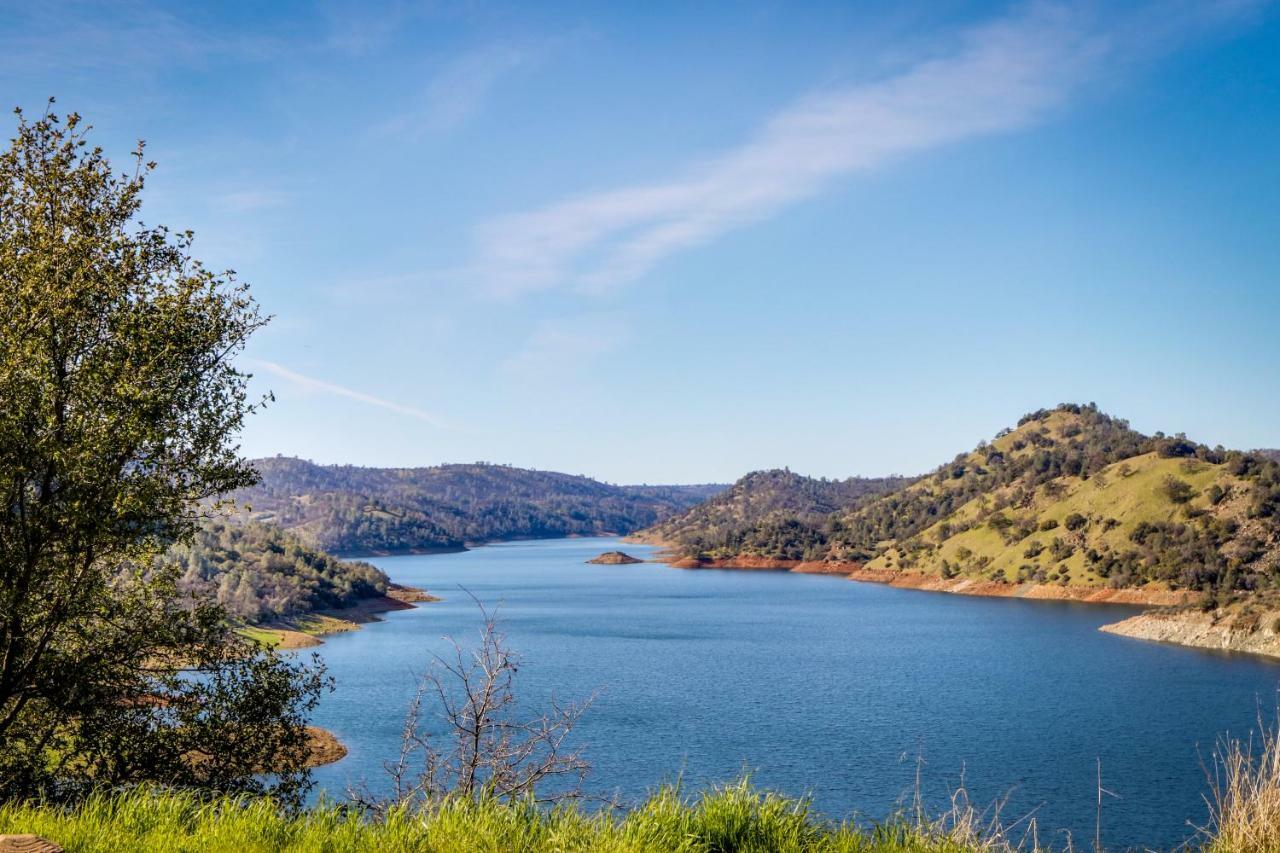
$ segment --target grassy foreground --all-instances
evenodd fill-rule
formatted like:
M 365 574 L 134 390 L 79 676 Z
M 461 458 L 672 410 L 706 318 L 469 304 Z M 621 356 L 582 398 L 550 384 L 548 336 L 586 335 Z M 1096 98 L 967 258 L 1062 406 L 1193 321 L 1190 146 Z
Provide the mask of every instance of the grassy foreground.
M 217 853 L 408 851 L 428 853 L 605 851 L 609 853 L 939 853 L 1040 853 L 1034 820 L 1023 823 L 1016 835 L 970 805 L 962 789 L 953 796 L 951 809 L 936 818 L 926 818 L 919 807 L 871 828 L 827 822 L 810 812 L 807 802 L 760 791 L 745 780 L 689 797 L 673 786 L 661 788 L 635 810 L 607 809 L 588 811 L 569 805 L 547 810 L 534 803 L 454 798 L 421 809 L 399 808 L 373 820 L 351 807 L 325 803 L 295 815 L 285 814 L 268 799 L 202 798 L 196 794 L 143 788 L 93 795 L 73 808 L 27 803 L 0 804 L 0 834 L 37 834 L 60 845 L 69 853 L 105 853 L 123 850 Z M 1223 739 L 1215 752 L 1209 779 L 1209 823 L 1184 850 L 1205 853 L 1274 853 L 1280 849 L 1280 730 L 1261 725 L 1257 734 L 1246 741 Z M 1075 849 L 1093 849 L 1088 839 Z
M 999 839 L 988 839 L 971 821 L 972 813 L 958 810 L 936 822 L 901 820 L 870 830 L 826 823 L 810 814 L 804 802 L 763 793 L 742 782 L 688 799 L 672 788 L 661 789 L 637 810 L 589 813 L 569 806 L 548 811 L 531 804 L 508 805 L 493 801 L 452 800 L 425 811 L 398 810 L 375 822 L 339 806 L 323 805 L 289 818 L 265 801 L 222 799 L 207 802 L 189 794 L 141 790 L 93 797 L 73 810 L 31 805 L 0 805 L 0 833 L 36 833 L 63 846 L 68 853 L 129 850 L 198 851 L 437 851 L 441 853 L 484 851 L 689 851 L 806 851 L 946 853 L 1006 849 Z

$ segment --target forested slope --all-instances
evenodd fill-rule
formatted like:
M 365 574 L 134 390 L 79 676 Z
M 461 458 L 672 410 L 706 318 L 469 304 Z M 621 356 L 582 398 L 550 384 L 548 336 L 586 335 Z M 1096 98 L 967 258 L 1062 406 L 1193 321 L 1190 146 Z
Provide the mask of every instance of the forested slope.
M 176 545 L 161 559 L 180 568 L 179 588 L 182 593 L 221 604 L 232 618 L 252 624 L 355 604 L 359 600 L 385 594 L 389 583 L 386 574 L 366 563 L 341 560 L 307 546 L 279 528 L 255 522 L 233 523 L 212 520 L 203 526 L 189 545 Z
M 803 559 L 809 550 L 824 541 L 821 529 L 827 517 L 876 496 L 897 490 L 912 481 L 907 478 L 897 477 L 832 480 L 806 477 L 784 469 L 750 472 L 728 489 L 693 507 L 637 534 L 636 539 L 676 548 L 682 553 L 713 559 L 744 554 L 755 554 L 781 559 Z

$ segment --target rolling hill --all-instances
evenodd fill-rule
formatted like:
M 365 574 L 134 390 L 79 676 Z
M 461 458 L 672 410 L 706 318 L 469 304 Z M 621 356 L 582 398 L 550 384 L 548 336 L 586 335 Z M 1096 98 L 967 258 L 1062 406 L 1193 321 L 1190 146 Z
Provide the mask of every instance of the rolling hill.
M 751 553 L 783 560 L 801 560 L 810 555 L 810 549 L 825 542 L 820 529 L 827 516 L 854 507 L 860 502 L 898 489 L 912 481 L 904 477 L 868 478 L 853 477 L 843 480 L 815 479 L 781 469 L 748 473 L 728 489 L 635 535 L 636 540 L 672 547 L 684 555 L 713 560 Z
M 1180 436 L 1144 435 L 1093 406 L 1065 405 L 1027 415 L 1014 427 L 903 487 L 816 519 L 809 515 L 773 514 L 736 534 L 741 546 L 735 558 L 792 558 L 797 553 L 867 578 L 912 585 L 1044 597 L 1083 597 L 1091 590 L 1139 589 L 1189 594 L 1207 607 L 1264 598 L 1280 585 L 1280 465 L 1263 455 L 1207 447 Z M 687 558 L 705 557 L 710 525 L 684 531 L 675 544 Z M 1061 596 L 1044 588 L 1060 587 Z M 684 517 L 698 517 L 699 508 Z
M 1155 587 L 1204 593 L 1209 602 L 1258 589 L 1280 577 L 1280 466 L 1259 457 L 1210 449 L 1179 438 L 1153 437 L 1122 448 L 1138 452 L 1104 453 L 1101 467 L 1045 476 L 1039 467 L 1061 447 L 1069 457 L 1073 438 L 1089 442 L 1090 424 L 1073 413 L 1060 410 L 1037 419 L 966 458 L 964 465 L 982 469 L 996 454 L 1021 455 L 1032 463 L 1015 478 L 1001 477 L 926 526 L 915 523 L 873 549 L 850 533 L 860 519 L 842 519 L 846 528 L 832 537 L 830 558 L 864 557 L 866 570 L 910 571 L 950 578 L 976 578 L 1003 584 L 1055 583 L 1061 586 L 1125 588 Z M 929 479 L 936 500 L 953 468 Z
M 512 539 L 631 533 L 708 498 L 725 487 L 716 485 L 666 486 L 617 486 L 579 476 L 486 464 L 450 465 L 421 468 L 376 468 L 319 465 L 296 458 L 278 457 L 254 460 L 262 479 L 259 485 L 233 494 L 252 520 L 279 526 L 309 545 L 339 554 L 362 555 L 462 549 L 471 544 Z

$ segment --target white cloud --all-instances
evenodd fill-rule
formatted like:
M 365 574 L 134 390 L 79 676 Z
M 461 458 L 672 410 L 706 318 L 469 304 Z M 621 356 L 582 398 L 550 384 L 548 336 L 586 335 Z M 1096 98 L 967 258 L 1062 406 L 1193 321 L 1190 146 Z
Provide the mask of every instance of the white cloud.
M 952 53 L 920 60 L 893 77 L 806 96 L 770 120 L 747 143 L 692 168 L 676 179 L 581 195 L 545 207 L 489 221 L 478 228 L 475 273 L 488 291 L 503 297 L 564 286 L 591 292 L 635 279 L 672 254 L 706 242 L 731 229 L 761 219 L 819 192 L 840 178 L 881 167 L 914 152 L 1035 124 L 1060 106 L 1107 63 L 1120 62 L 1119 40 L 1129 52 L 1136 41 L 1152 35 L 1126 20 L 1130 30 L 1122 40 L 1078 7 L 1033 3 L 1010 16 L 962 34 Z M 1175 3 L 1157 9 L 1164 38 L 1212 18 L 1210 5 Z M 1230 3 L 1215 8 L 1218 15 L 1252 4 Z
M 343 386 L 301 374 L 275 362 L 255 359 L 254 364 L 270 373 L 286 380 L 303 389 L 343 397 L 418 419 L 437 427 L 443 428 L 445 424 L 440 418 L 419 408 L 404 405 Z
M 38 3 L 4 3 L 4 26 L 0 28 L 0 72 L 46 78 L 52 73 L 64 74 L 69 70 L 121 70 L 148 77 L 174 65 L 196 66 L 217 55 L 252 61 L 278 56 L 283 46 L 278 40 L 255 33 L 221 34 L 184 18 L 166 5 L 145 0 L 124 0 L 110 5 L 79 0 L 44 0 Z
M 424 86 L 416 102 L 411 104 L 404 112 L 380 128 L 382 134 L 420 136 L 425 133 L 451 132 L 464 124 L 479 112 L 500 82 L 514 73 L 538 62 L 551 46 L 551 42 L 497 43 L 484 46 L 459 56 L 439 70 Z

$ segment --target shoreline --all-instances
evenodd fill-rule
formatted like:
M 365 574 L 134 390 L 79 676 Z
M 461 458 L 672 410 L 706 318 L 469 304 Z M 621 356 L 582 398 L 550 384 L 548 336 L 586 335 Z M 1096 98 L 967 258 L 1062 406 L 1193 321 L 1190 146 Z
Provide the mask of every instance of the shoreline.
M 1112 635 L 1191 648 L 1280 659 L 1280 611 L 1266 613 L 1243 626 L 1222 610 L 1209 614 L 1191 607 L 1203 598 L 1199 592 L 1158 588 L 1107 588 L 1038 583 L 1011 584 L 969 577 L 943 578 L 918 572 L 864 569 L 859 563 L 788 560 L 747 555 L 731 558 L 700 559 L 678 556 L 669 550 L 655 560 L 682 570 L 775 571 L 842 576 L 852 581 L 884 585 L 902 589 L 982 597 L 1148 607 L 1147 611 L 1100 626 L 1098 630 Z
M 1280 613 L 1270 612 L 1254 626 L 1246 628 L 1239 627 L 1218 613 L 1195 610 L 1167 611 L 1156 611 L 1145 612 L 1098 628 L 1103 632 L 1128 638 L 1213 651 L 1264 657 L 1273 660 L 1280 659 L 1280 633 L 1275 629 L 1280 626 Z
M 839 562 L 792 560 L 746 555 L 741 557 L 727 558 L 699 559 L 686 557 L 676 559 L 665 557 L 655 558 L 654 562 L 664 563 L 673 568 L 688 570 L 702 570 L 707 569 L 737 571 L 780 571 L 804 574 L 819 574 L 851 577 L 861 568 L 860 564 L 852 562 Z
M 887 585 L 893 587 L 971 596 L 1053 601 L 1069 601 L 1092 604 L 1115 604 L 1131 606 L 1166 607 L 1187 605 L 1199 600 L 1199 594 L 1187 591 L 1156 588 L 1118 588 L 1062 585 L 1051 583 L 1004 583 L 974 578 L 960 577 L 949 579 L 921 573 L 859 569 L 847 573 L 850 580 Z
M 1185 605 L 1197 601 L 1200 594 L 1187 591 L 1162 589 L 1071 586 L 1048 583 L 1004 583 L 969 577 L 947 579 L 918 572 L 864 569 L 862 564 L 854 562 L 790 560 L 750 555 L 728 558 L 699 559 L 668 554 L 657 559 L 673 568 L 688 570 L 712 569 L 736 571 L 775 571 L 842 576 L 856 582 L 873 583 L 899 588 L 975 596 L 1070 601 L 1098 604 L 1113 604 L 1161 607 Z
M 481 547 L 510 543 L 533 542 L 590 538 L 612 538 L 624 541 L 633 541 L 628 537 L 613 532 L 579 533 L 551 536 L 530 536 L 471 541 L 457 545 L 394 549 L 370 549 L 351 551 L 330 551 L 331 556 L 344 560 L 356 560 L 406 556 L 423 556 L 465 553 Z
M 466 544 L 457 546 L 444 546 L 420 548 L 359 550 L 355 551 L 327 552 L 339 560 L 357 560 L 386 557 L 462 553 L 471 549 Z
M 381 615 L 385 613 L 416 608 L 418 604 L 442 600 L 424 590 L 391 582 L 385 594 L 361 599 L 346 607 L 311 612 L 287 621 L 251 626 L 247 629 L 251 635 L 275 635 L 274 641 L 268 637 L 257 636 L 259 640 L 267 643 L 277 650 L 288 651 L 315 647 L 323 644 L 322 636 L 358 630 L 365 624 L 382 621 Z

